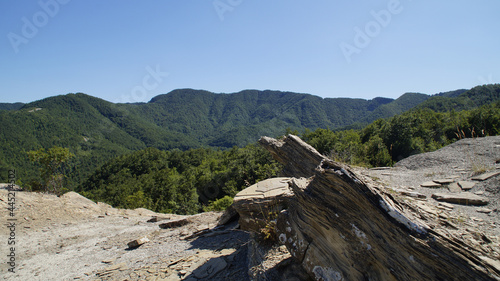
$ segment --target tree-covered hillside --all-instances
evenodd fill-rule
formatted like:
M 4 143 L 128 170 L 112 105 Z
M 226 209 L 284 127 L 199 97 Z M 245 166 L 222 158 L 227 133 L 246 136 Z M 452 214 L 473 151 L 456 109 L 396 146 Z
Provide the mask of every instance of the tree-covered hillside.
M 56 96 L 23 105 L 20 109 L 0 110 L 0 181 L 7 181 L 7 169 L 16 169 L 18 179 L 25 183 L 38 178 L 38 168 L 29 162 L 27 151 L 57 146 L 68 148 L 75 156 L 66 164 L 67 188 L 73 189 L 81 183 L 97 168 L 114 157 L 150 147 L 162 150 L 213 147 L 225 149 L 235 146 L 241 147 L 254 142 L 262 135 L 274 136 L 283 135 L 287 129 L 302 131 L 306 129 L 315 130 L 319 128 L 335 130 L 349 125 L 360 128 L 377 119 L 390 117 L 421 104 L 419 108 L 431 108 L 442 112 L 456 105 L 457 109 L 469 109 L 498 99 L 499 85 L 486 85 L 461 93 L 457 96 L 458 92 L 430 97 L 422 94 L 408 93 L 395 100 L 384 98 L 376 98 L 371 100 L 340 98 L 332 99 L 288 92 L 248 90 L 232 94 L 216 94 L 205 91 L 186 89 L 176 90 L 164 95 L 157 96 L 147 103 L 127 104 L 115 104 L 82 93 Z
M 155 148 L 149 148 L 114 158 L 95 171 L 77 190 L 90 199 L 106 202 L 116 207 L 129 208 L 143 207 L 159 212 L 183 214 L 192 214 L 202 211 L 202 207 L 225 196 L 234 197 L 238 191 L 261 180 L 271 177 L 276 176 L 280 169 L 280 165 L 272 159 L 269 153 L 256 145 L 250 145 L 243 148 L 233 148 L 226 151 L 200 148 L 186 151 L 175 150 L 169 151 L 161 151 Z
M 441 112 L 436 112 L 428 108 L 422 109 L 418 108 L 390 118 L 377 120 L 361 130 L 346 130 L 333 132 L 327 129 L 318 129 L 314 131 L 306 130 L 301 137 L 322 153 L 338 161 L 346 162 L 350 164 L 368 166 L 390 166 L 395 162 L 414 154 L 433 151 L 462 138 L 480 137 L 500 134 L 500 100 L 491 104 L 484 105 L 470 110 Z
M 181 214 L 194 213 L 206 209 L 207 204 L 216 205 L 226 205 L 238 191 L 256 182 L 278 174 L 280 167 L 267 152 L 255 145 L 242 148 L 235 147 L 230 150 L 201 149 L 162 151 L 152 148 L 145 149 L 112 159 L 90 176 L 78 189 L 82 194 L 96 201 L 103 201 L 117 207 L 130 208 L 144 207 L 161 212 L 172 212 Z M 397 161 L 414 154 L 436 150 L 461 138 L 500 134 L 500 101 L 480 107 L 463 111 L 437 112 L 430 109 L 414 109 L 387 119 L 380 119 L 360 130 L 348 130 L 334 131 L 327 129 L 305 130 L 300 136 L 320 152 L 336 160 L 356 165 L 369 166 L 389 166 Z
M 490 85 L 477 86 L 467 91 L 457 91 L 445 93 L 435 96 L 420 104 L 416 107 L 421 109 L 426 108 L 439 112 L 445 112 L 453 110 L 457 111 L 470 109 L 492 103 L 498 101 L 500 98 L 500 84 L 492 84 Z
M 178 148 L 182 150 L 200 147 L 214 147 L 229 148 L 236 145 L 242 146 L 255 141 L 261 135 L 282 135 L 287 127 L 297 128 L 312 127 L 333 127 L 356 121 L 362 111 L 376 109 L 379 105 L 392 100 L 377 100 L 371 101 L 342 99 L 336 107 L 330 100 L 332 110 L 322 104 L 325 100 L 310 95 L 264 91 L 246 91 L 235 94 L 216 94 L 204 91 L 186 90 L 177 90 L 165 95 L 158 96 L 148 103 L 132 104 L 115 104 L 81 93 L 56 96 L 26 104 L 4 104 L 3 108 L 8 110 L 0 110 L 0 181 L 7 181 L 7 169 L 16 169 L 18 178 L 25 183 L 38 176 L 38 168 L 30 163 L 27 155 L 28 151 L 56 146 L 69 148 L 76 156 L 67 166 L 67 186 L 71 189 L 75 187 L 97 168 L 113 157 L 148 147 L 153 147 L 163 150 Z M 342 111 L 349 112 L 343 118 Z M 336 114 L 336 118 L 332 118 L 332 112 Z M 330 112 L 330 118 L 325 112 Z M 350 111 L 349 106 L 355 109 Z
M 168 94 L 155 97 L 149 104 L 135 108 L 138 114 L 156 124 L 169 130 L 179 132 L 204 145 L 223 147 L 241 146 L 254 141 L 261 135 L 277 135 L 282 134 L 285 128 L 338 128 L 354 123 L 370 113 L 381 105 L 392 102 L 392 99 L 375 99 L 370 101 L 359 99 L 323 99 L 316 96 L 286 92 L 248 90 L 233 94 L 215 94 L 210 92 L 186 89 L 172 91 Z
M 19 102 L 17 103 L 0 103 L 0 110 L 16 110 L 21 108 L 24 104 Z

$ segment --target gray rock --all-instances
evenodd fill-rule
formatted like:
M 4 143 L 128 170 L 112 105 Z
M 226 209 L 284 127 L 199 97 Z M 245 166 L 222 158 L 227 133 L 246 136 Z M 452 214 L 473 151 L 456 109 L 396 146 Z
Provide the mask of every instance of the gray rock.
M 493 172 L 489 172 L 473 177 L 472 180 L 481 181 L 483 181 L 495 176 L 499 175 L 500 173 L 500 171 L 491 171 Z
M 435 199 L 435 200 L 464 205 L 486 205 L 489 203 L 489 199 L 484 197 L 479 196 L 468 192 L 464 192 L 460 193 L 436 193 L 431 196 Z
M 129 248 L 136 248 L 150 241 L 147 237 L 143 237 L 132 241 L 127 244 Z
M 270 221 L 275 219 L 280 211 L 284 209 L 284 203 L 287 198 L 293 195 L 288 187 L 290 179 L 291 178 L 282 177 L 278 178 L 272 178 L 257 183 L 239 192 L 233 199 L 233 206 L 240 216 L 239 222 L 241 229 L 255 232 L 259 232 L 259 230 L 269 224 Z
M 458 183 L 454 182 L 448 185 L 448 187 L 449 191 L 453 193 L 458 193 L 462 192 L 462 190 L 460 186 L 459 187 Z
M 163 229 L 165 229 L 179 227 L 186 225 L 191 222 L 188 218 L 182 218 L 184 219 L 179 219 L 170 221 L 165 223 L 160 224 L 159 227 Z
M 484 213 L 488 214 L 492 212 L 493 210 L 486 208 L 479 208 L 475 210 L 480 213 Z
M 449 184 L 454 182 L 454 179 L 446 178 L 444 179 L 436 179 L 432 181 L 439 184 Z
M 426 195 L 413 191 L 414 192 L 404 191 L 400 191 L 400 194 L 411 197 L 416 198 L 422 199 L 426 199 L 427 197 Z
M 425 182 L 421 184 L 421 188 L 422 187 L 437 188 L 442 186 L 442 185 L 433 181 L 427 181 L 429 182 Z
M 227 266 L 227 262 L 221 257 L 217 257 L 219 258 L 212 259 L 210 260 L 202 266 L 197 269 L 193 272 L 194 276 L 199 279 L 206 278 L 211 278 L 219 272 L 223 270 Z
M 442 206 L 448 209 L 454 209 L 454 205 L 447 203 L 443 202 L 439 202 L 438 206 Z
M 149 222 L 158 222 L 164 220 L 170 219 L 170 217 L 166 217 L 165 215 L 165 217 L 159 216 L 152 216 L 152 218 L 146 221 Z
M 471 189 L 475 186 L 476 183 L 475 182 L 465 181 L 459 181 L 458 183 L 460 186 L 462 190 L 467 191 Z
M 280 213 L 277 220 L 278 240 L 285 245 L 295 260 L 299 262 L 312 278 L 319 280 L 448 280 L 450 276 L 457 280 L 491 280 L 491 275 L 484 266 L 484 262 L 478 261 L 477 252 L 468 247 L 458 247 L 447 235 L 438 231 L 429 232 L 429 228 L 421 222 L 413 211 L 403 205 L 397 199 L 383 193 L 379 187 L 368 184 L 348 166 L 323 157 L 317 160 L 318 154 L 296 136 L 289 135 L 280 140 L 261 138 L 260 143 L 272 154 L 274 158 L 286 166 L 285 175 L 294 177 L 289 184 L 295 195 L 288 200 L 288 208 Z
M 224 225 L 230 222 L 235 221 L 238 217 L 238 212 L 235 210 L 233 205 L 231 205 L 225 210 L 223 214 L 220 218 L 217 225 L 219 226 Z

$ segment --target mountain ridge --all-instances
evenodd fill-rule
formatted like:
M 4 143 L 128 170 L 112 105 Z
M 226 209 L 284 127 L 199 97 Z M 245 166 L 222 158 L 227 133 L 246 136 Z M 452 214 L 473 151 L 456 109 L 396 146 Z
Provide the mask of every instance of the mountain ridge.
M 24 104 L 21 108 L 12 110 L 0 110 L 0 121 L 2 125 L 0 136 L 4 141 L 0 146 L 0 176 L 3 181 L 8 169 L 18 169 L 23 179 L 36 172 L 36 168 L 28 162 L 26 151 L 57 146 L 67 147 L 78 156 L 71 168 L 77 183 L 110 158 L 149 147 L 154 147 L 162 150 L 213 147 L 224 149 L 236 146 L 244 146 L 253 142 L 263 135 L 276 136 L 283 135 L 287 129 L 296 130 L 327 128 L 336 130 L 350 126 L 359 128 L 378 119 L 390 117 L 437 98 L 446 99 L 449 104 L 458 103 L 466 107 L 482 103 L 481 96 L 484 91 L 487 102 L 499 98 L 500 86 L 492 85 L 470 89 L 455 97 L 434 97 L 417 93 L 407 93 L 396 99 L 378 97 L 370 100 L 343 98 L 323 98 L 308 94 L 266 90 L 246 90 L 231 94 L 216 94 L 205 90 L 178 89 L 166 94 L 156 96 L 147 103 L 113 103 L 82 93 L 60 95 Z

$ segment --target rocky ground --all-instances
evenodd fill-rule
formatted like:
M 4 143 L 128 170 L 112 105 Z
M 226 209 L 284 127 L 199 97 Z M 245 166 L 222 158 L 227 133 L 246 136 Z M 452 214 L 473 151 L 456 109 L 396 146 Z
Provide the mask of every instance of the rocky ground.
M 22 192 L 16 192 L 15 229 L 15 273 L 8 272 L 9 266 L 6 262 L 7 242 L 10 235 L 8 229 L 3 226 L 0 232 L 2 244 L 1 255 L 5 261 L 1 262 L 0 271 L 6 280 L 179 280 L 183 279 L 200 280 L 248 280 L 246 264 L 249 234 L 235 229 L 237 222 L 215 229 L 221 213 L 205 213 L 189 217 L 173 215 L 159 214 L 144 209 L 128 210 L 115 209 L 108 205 L 101 203 L 97 204 L 75 193 L 68 193 L 60 197 L 45 194 Z M 0 190 L 0 205 L 3 211 L 0 218 L 5 223 L 8 218 L 7 204 L 8 195 L 6 190 Z M 129 242 L 146 236 L 150 241 L 134 249 L 128 247 Z M 186 223 L 164 229 L 159 227 L 164 223 L 182 221 Z M 155 216 L 159 217 L 157 222 L 147 222 Z
M 251 279 L 270 280 L 299 280 L 297 269 L 285 247 L 257 245 L 251 235 L 238 229 L 238 222 L 232 222 L 218 228 L 217 224 L 222 214 L 214 212 L 190 216 L 159 214 L 144 209 L 128 210 L 116 209 L 106 204 L 93 202 L 73 192 L 60 196 L 16 191 L 14 216 L 7 210 L 9 197 L 7 190 L 0 190 L 0 219 L 2 223 L 0 230 L 0 275 L 6 280 L 247 280 Z M 474 176 L 496 171 L 500 157 L 500 136 L 474 139 L 465 139 L 435 152 L 412 156 L 399 162 L 392 168 L 374 169 L 354 168 L 364 180 L 385 190 L 420 214 L 420 219 L 430 227 L 457 239 L 466 240 L 489 256 L 498 256 L 490 262 L 498 265 L 500 236 L 500 175 L 494 175 L 484 180 L 474 180 Z M 487 201 L 487 205 L 477 206 L 441 202 L 431 197 L 438 192 L 455 195 L 464 193 L 479 196 Z M 10 222 L 15 222 L 15 273 L 8 272 L 7 256 L 11 251 L 7 244 L 13 233 L 5 226 Z M 130 248 L 127 243 L 145 237 L 149 241 L 136 248 Z M 475 183 L 469 190 L 463 189 L 465 182 Z M 431 187 L 423 187 L 434 181 L 444 183 Z
M 432 198 L 432 194 L 441 193 L 456 195 L 463 193 L 477 195 L 487 200 L 488 204 L 481 206 L 462 204 L 454 204 L 450 213 L 479 225 L 484 225 L 500 236 L 500 229 L 496 226 L 500 224 L 500 178 L 500 136 L 483 138 L 465 139 L 433 152 L 411 156 L 399 162 L 392 168 L 357 169 L 361 174 L 369 176 L 373 180 L 407 197 L 413 198 L 418 194 L 426 196 L 422 200 L 434 206 L 440 206 L 440 202 Z M 455 189 L 458 183 L 467 183 L 471 185 L 470 189 L 462 189 L 458 184 L 458 190 Z M 489 174 L 493 176 L 480 181 L 477 176 Z M 435 187 L 425 187 L 430 183 L 434 183 Z M 437 182 L 445 182 L 438 185 Z
M 404 159 L 391 168 L 380 168 L 370 169 L 356 168 L 355 170 L 362 175 L 366 176 L 365 180 L 384 188 L 394 195 L 398 200 L 405 201 L 419 213 L 421 220 L 432 228 L 436 228 L 453 238 L 462 239 L 474 245 L 484 253 L 497 257 L 496 265 L 500 270 L 500 204 L 500 136 L 482 138 L 464 139 L 434 152 L 416 155 Z M 454 197 L 464 197 L 472 200 L 462 200 L 461 204 L 439 201 L 440 197 L 450 197 L 452 202 Z M 474 206 L 476 199 L 483 203 Z

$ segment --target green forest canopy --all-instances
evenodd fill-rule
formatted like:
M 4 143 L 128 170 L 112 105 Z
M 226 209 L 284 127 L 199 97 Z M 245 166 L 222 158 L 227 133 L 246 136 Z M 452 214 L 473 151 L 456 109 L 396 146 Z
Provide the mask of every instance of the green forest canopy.
M 238 191 L 261 180 L 278 175 L 281 166 L 272 159 L 268 152 L 255 145 L 249 145 L 243 148 L 235 147 L 229 150 L 218 150 L 201 148 L 184 151 L 177 150 L 167 151 L 161 151 L 155 148 L 149 148 L 118 157 L 110 161 L 94 172 L 77 190 L 90 199 L 106 202 L 116 207 L 127 208 L 136 208 L 141 207 L 160 212 L 183 214 L 193 214 L 201 211 L 203 207 L 211 202 L 226 196 L 234 197 Z
M 92 199 L 109 203 L 116 207 L 130 208 L 143 207 L 156 211 L 186 214 L 199 212 L 209 203 L 228 196 L 233 197 L 237 192 L 250 185 L 264 179 L 279 175 L 280 165 L 273 160 L 268 152 L 254 144 L 241 148 L 235 147 L 229 150 L 200 149 L 164 151 L 150 148 L 115 158 L 104 165 L 79 187 L 78 191 Z M 389 166 L 397 161 L 414 154 L 436 150 L 461 138 L 494 135 L 500 134 L 500 103 L 495 103 L 468 111 L 436 112 L 430 109 L 416 109 L 388 119 L 380 119 L 360 130 L 347 130 L 333 131 L 328 129 L 306 130 L 300 136 L 320 152 L 338 161 L 370 167 L 377 166 Z
M 19 177 L 23 183 L 36 176 L 38 167 L 29 163 L 28 151 L 57 146 L 66 147 L 76 156 L 65 165 L 63 172 L 66 176 L 65 186 L 71 190 L 78 190 L 94 200 L 107 202 L 117 207 L 146 207 L 160 212 L 189 213 L 198 212 L 211 202 L 234 194 L 248 185 L 277 174 L 280 166 L 273 161 L 267 153 L 254 144 L 239 148 L 193 148 L 201 145 L 187 141 L 185 133 L 166 130 L 155 114 L 162 114 L 160 109 L 154 110 L 152 116 L 140 111 L 138 104 L 112 104 L 83 94 L 64 96 L 35 104 L 43 109 L 32 112 L 27 108 L 10 111 L 0 111 L 2 142 L 0 146 L 0 173 L 7 176 L 7 170 L 13 166 L 19 171 Z M 306 115 L 293 116 L 300 126 L 284 126 L 289 123 L 273 123 L 276 130 L 274 136 L 284 133 L 287 127 L 293 130 L 322 153 L 340 161 L 355 165 L 372 166 L 388 166 L 401 159 L 413 154 L 435 150 L 463 137 L 497 135 L 499 128 L 499 111 L 500 85 L 485 85 L 468 90 L 443 93 L 422 102 L 416 108 L 390 118 L 379 119 L 366 126 L 358 125 L 358 129 L 330 129 L 323 127 L 308 129 L 303 125 L 315 119 Z M 310 110 L 308 97 L 302 100 L 300 95 L 266 93 L 260 97 L 291 98 L 284 103 L 295 109 Z M 255 125 L 247 119 L 248 125 L 226 135 L 222 130 L 219 137 L 230 136 L 247 138 L 261 130 L 268 131 L 265 124 Z M 386 113 L 394 108 L 394 102 L 411 105 L 412 94 L 392 102 L 381 100 L 372 102 L 373 115 L 383 106 Z M 184 144 L 181 150 L 169 148 L 165 141 L 179 142 Z M 243 102 L 246 98 L 259 97 L 259 93 L 252 93 L 248 97 L 243 94 L 234 100 Z M 200 130 L 194 141 L 207 137 L 202 129 L 195 129 Z M 211 116 L 225 116 L 223 105 L 218 112 Z M 160 104 L 166 100 L 160 95 L 154 102 Z M 238 119 L 237 111 L 229 111 L 234 118 Z M 344 101 L 355 106 L 355 101 Z M 222 129 L 232 123 L 223 123 Z M 298 98 L 299 103 L 292 102 L 294 98 Z M 247 128 L 251 135 L 244 135 Z M 193 121 L 190 126 L 194 126 L 198 123 Z M 213 98 L 208 93 L 205 98 Z M 250 99 L 254 103 L 260 99 Z M 153 123 L 148 118 L 158 120 Z

